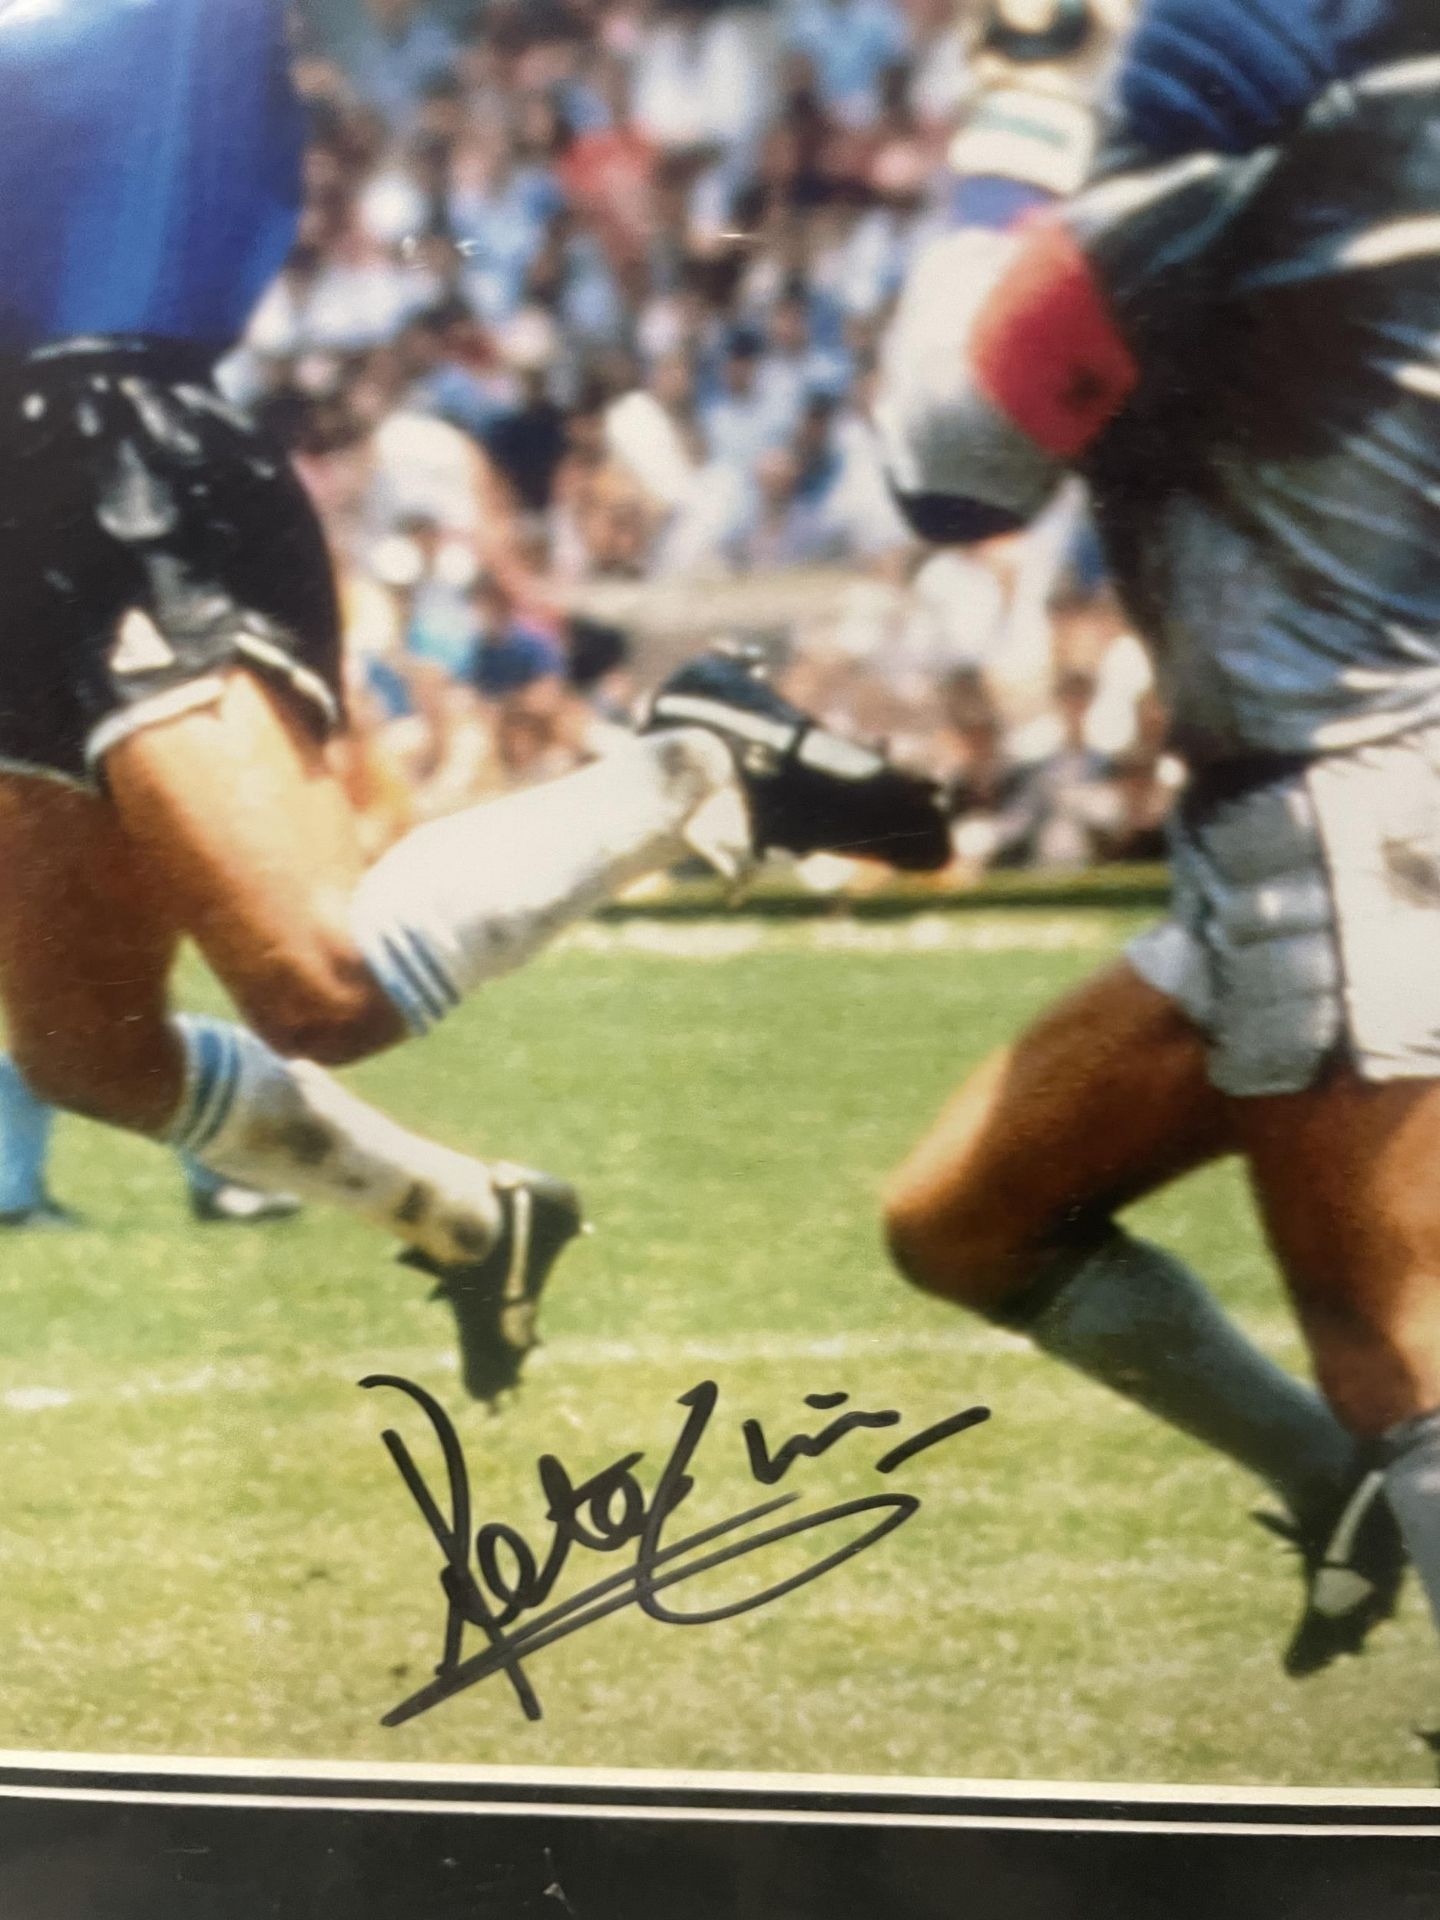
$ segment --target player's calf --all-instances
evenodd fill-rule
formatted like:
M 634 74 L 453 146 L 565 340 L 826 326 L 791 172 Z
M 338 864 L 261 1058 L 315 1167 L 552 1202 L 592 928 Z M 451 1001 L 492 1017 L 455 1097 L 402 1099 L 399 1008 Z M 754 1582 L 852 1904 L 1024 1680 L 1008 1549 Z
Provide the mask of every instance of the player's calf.
M 165 1019 L 158 1013 L 149 1018 L 136 1014 L 99 1024 L 66 1023 L 60 1014 L 12 1005 L 6 1009 L 10 1018 L 11 1057 L 28 1090 L 47 1105 L 130 1131 L 155 1135 L 162 1134 L 177 1099 L 183 1072 L 180 1049 Z
M 1299 1526 L 1323 1532 L 1354 1467 L 1355 1445 L 1317 1393 L 1261 1353 L 1184 1264 L 1163 1249 L 1129 1235 L 1100 1209 L 1029 1218 L 1022 1193 L 991 1195 L 961 1184 L 943 1198 L 926 1186 L 901 1184 L 891 1192 L 886 1226 L 897 1266 L 915 1283 L 1028 1337 L 1035 1347 L 1245 1466 L 1273 1487 Z
M 414 1134 L 354 1095 L 314 1062 L 284 1060 L 253 1033 L 227 1022 L 185 1016 L 174 1024 L 185 1057 L 182 1093 L 164 1132 L 170 1143 L 195 1156 L 218 1173 L 259 1188 L 285 1189 L 304 1200 L 341 1207 L 443 1266 L 479 1260 L 491 1249 L 502 1227 L 502 1212 L 491 1172 L 485 1163 Z
M 219 1173 L 262 1187 L 283 1185 L 301 1198 L 340 1206 L 403 1244 L 406 1261 L 437 1279 L 436 1295 L 449 1303 L 457 1319 L 465 1384 L 474 1396 L 490 1400 L 517 1382 L 521 1363 L 536 1342 L 535 1319 L 540 1293 L 557 1258 L 582 1225 L 579 1200 L 570 1187 L 543 1174 L 479 1161 L 410 1132 L 350 1093 L 314 1063 L 282 1061 L 253 1034 L 221 1021 L 187 1018 L 177 1023 L 186 1058 L 184 1091 L 168 1136 Z
M 1161 997 L 1122 967 L 1096 979 L 971 1077 L 890 1185 L 885 1224 L 897 1266 L 912 1282 L 1024 1334 L 1041 1350 L 1249 1468 L 1274 1488 L 1290 1514 L 1310 1528 L 1331 1513 L 1354 1468 L 1355 1444 L 1317 1394 L 1260 1352 L 1180 1260 L 1122 1230 L 1112 1216 L 1117 1206 L 1225 1149 L 1226 1111 L 1205 1082 L 1203 1047 Z

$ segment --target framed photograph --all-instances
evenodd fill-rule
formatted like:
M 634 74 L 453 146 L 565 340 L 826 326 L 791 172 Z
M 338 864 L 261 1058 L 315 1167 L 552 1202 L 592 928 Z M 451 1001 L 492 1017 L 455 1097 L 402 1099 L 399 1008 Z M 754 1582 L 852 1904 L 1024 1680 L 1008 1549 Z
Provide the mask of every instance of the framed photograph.
M 353 1915 L 1023 1916 L 1434 1911 L 1440 1675 L 1440 21 L 1418 0 L 0 0 L 0 1591 L 0 1909 L 17 1920 Z

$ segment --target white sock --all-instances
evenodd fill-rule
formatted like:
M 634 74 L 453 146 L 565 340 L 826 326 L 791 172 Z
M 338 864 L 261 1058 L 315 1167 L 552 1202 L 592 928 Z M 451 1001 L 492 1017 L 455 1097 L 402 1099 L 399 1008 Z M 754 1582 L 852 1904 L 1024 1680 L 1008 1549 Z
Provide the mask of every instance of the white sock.
M 264 1190 L 285 1189 L 308 1201 L 339 1206 L 446 1264 L 475 1261 L 492 1245 L 501 1217 L 490 1172 L 482 1162 L 409 1132 L 357 1097 L 313 1063 L 283 1060 L 250 1031 L 226 1022 L 186 1015 L 175 1021 L 187 1062 L 184 1091 L 165 1138 L 221 1174 Z
M 556 934 L 637 879 L 667 866 L 693 845 L 722 865 L 748 842 L 743 801 L 729 749 L 716 736 L 689 728 L 638 738 L 577 773 L 474 807 L 418 828 L 390 850 L 362 880 L 352 902 L 352 925 L 368 965 L 413 1032 L 426 1032 L 478 984 L 519 967 Z

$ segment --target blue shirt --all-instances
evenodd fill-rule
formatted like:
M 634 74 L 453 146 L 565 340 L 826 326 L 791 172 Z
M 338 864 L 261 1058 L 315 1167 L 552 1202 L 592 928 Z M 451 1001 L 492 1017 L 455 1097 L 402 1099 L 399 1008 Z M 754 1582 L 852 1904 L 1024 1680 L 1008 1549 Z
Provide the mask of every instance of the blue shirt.
M 1016 225 L 1027 213 L 1053 204 L 1055 196 L 1039 186 L 997 175 L 964 175 L 953 187 L 949 211 L 953 224 L 960 227 L 976 227 L 1005 231 Z
M 155 335 L 222 351 L 240 335 L 255 303 L 292 246 L 299 201 L 303 114 L 289 81 L 283 0 L 0 0 L 0 352 L 20 352 L 78 335 Z
M 427 82 L 451 68 L 456 50 L 453 36 L 438 22 L 418 14 L 393 34 L 371 19 L 361 20 L 342 44 L 341 63 L 361 99 L 381 112 L 391 124 L 402 123 L 412 116 Z M 351 1 L 359 12 L 359 0 Z
M 1440 61 L 1404 58 L 1332 85 L 1278 142 L 1235 156 L 1209 154 L 1098 180 L 1065 206 L 1064 216 L 1140 369 L 1141 383 L 1084 464 L 1121 595 L 1152 648 L 1177 747 L 1193 766 L 1271 754 L 1309 756 L 1351 750 L 1440 722 L 1440 354 L 1437 338 Z M 1409 17 L 1418 35 L 1440 31 L 1432 0 Z
M 813 63 L 824 104 L 834 107 L 859 106 L 871 115 L 878 106 L 878 86 L 886 70 L 906 60 L 908 40 L 903 14 L 887 0 L 802 0 L 791 15 L 786 36 L 788 45 Z
M 1440 50 L 1440 37 L 1431 0 L 1149 0 L 1137 16 L 1116 80 L 1117 139 L 1160 157 L 1201 149 L 1237 153 L 1250 150 L 1281 134 L 1332 81 L 1352 75 L 1374 61 Z
M 532 171 L 518 169 L 491 192 L 455 195 L 450 208 L 451 220 L 467 263 L 467 282 L 472 299 L 484 318 L 493 325 L 510 317 L 522 302 L 526 277 L 544 239 L 545 225 L 553 211 L 558 211 L 559 195 L 553 181 L 540 181 Z
M 495 699 L 519 692 L 543 679 L 565 676 L 566 658 L 561 648 L 547 636 L 515 620 L 498 634 L 482 636 L 473 656 L 471 672 L 474 685 L 485 696 Z

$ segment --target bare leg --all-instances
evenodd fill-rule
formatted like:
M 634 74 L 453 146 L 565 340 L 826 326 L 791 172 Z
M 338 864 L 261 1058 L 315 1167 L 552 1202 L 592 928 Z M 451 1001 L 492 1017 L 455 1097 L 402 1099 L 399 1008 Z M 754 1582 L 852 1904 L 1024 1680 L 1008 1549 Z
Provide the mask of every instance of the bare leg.
M 916 1283 L 982 1311 L 998 1310 L 1033 1283 L 1058 1240 L 1232 1148 L 1227 1100 L 1207 1083 L 1203 1039 L 1171 1003 L 1122 963 L 1091 980 L 1050 1010 L 1018 1041 L 990 1058 L 963 1084 L 891 1182 L 886 1219 L 900 1265 Z
M 111 750 L 105 767 L 116 814 L 142 865 L 256 1030 L 282 1053 L 338 1064 L 362 1057 L 404 1037 L 405 1025 L 363 960 L 349 926 L 350 902 L 364 868 L 351 810 L 319 744 L 280 695 L 246 671 L 234 671 L 218 704 L 133 733 Z
M 1374 1444 L 1373 1458 L 1436 1619 L 1440 1626 L 1440 1204 L 1433 1190 L 1433 1170 L 1440 1147 L 1440 1083 L 1425 1080 L 1368 1085 L 1346 1069 L 1304 1095 L 1247 1103 L 1240 1122 L 1255 1188 L 1325 1391 L 1347 1425 Z
M 57 1104 L 153 1137 L 166 1138 L 187 1091 L 186 1033 L 170 1017 L 166 984 L 179 938 L 170 900 L 154 882 L 147 863 L 105 802 L 49 783 L 0 777 L 0 990 L 16 1063 L 38 1093 Z M 226 1030 L 261 1094 L 214 1165 L 258 1184 L 289 1185 L 310 1199 L 343 1206 L 439 1258 L 471 1257 L 493 1231 L 498 1212 L 489 1174 L 482 1162 L 414 1136 L 344 1091 L 314 1066 L 290 1066 L 237 1028 Z
M 120 819 L 176 910 L 254 1028 L 279 1052 L 337 1065 L 357 1060 L 439 1020 L 473 987 L 524 962 L 555 934 L 626 884 L 675 860 L 703 810 L 730 807 L 743 834 L 744 812 L 732 757 L 720 739 L 694 729 L 652 735 L 579 772 L 417 828 L 365 875 L 349 806 L 319 747 L 278 694 L 245 671 L 235 671 L 215 706 L 140 730 L 116 745 L 106 763 Z
M 161 1134 L 176 1106 L 183 1082 L 182 1050 L 168 1020 L 166 985 L 179 938 L 177 922 L 109 809 L 96 799 L 51 783 L 0 776 L 0 982 L 15 1063 L 38 1094 L 55 1103 L 141 1132 Z
M 1353 1467 L 1354 1445 L 1319 1397 L 1256 1350 L 1179 1261 L 1115 1227 L 1114 1210 L 1233 1147 L 1232 1105 L 1207 1083 L 1203 1040 L 1172 1004 L 1122 964 L 1072 994 L 1015 1044 L 983 1066 L 961 1090 L 893 1182 L 887 1211 L 891 1244 L 901 1268 L 918 1284 L 1026 1331 L 1038 1346 L 1240 1462 L 1272 1484 L 1297 1517 L 1328 1507 Z
M 230 672 L 213 704 L 142 728 L 118 741 L 106 759 L 110 801 L 76 800 L 52 833 L 36 826 L 32 867 L 51 859 L 57 893 L 74 884 L 70 851 L 87 830 L 118 928 L 145 922 L 143 902 L 153 902 L 166 939 L 144 966 L 116 963 L 115 976 L 145 983 L 112 1009 L 103 997 L 57 1022 L 53 1004 L 99 944 L 83 911 L 68 935 L 64 974 L 48 982 L 27 929 L 47 924 L 32 874 L 11 899 L 14 1016 L 24 1069 L 65 1104 L 164 1138 L 232 1178 L 345 1205 L 448 1267 L 481 1260 L 500 1230 L 502 1207 L 485 1164 L 418 1138 L 347 1093 L 319 1066 L 354 1061 L 443 1015 L 471 985 L 515 965 L 617 885 L 675 857 L 696 814 L 715 802 L 744 814 L 732 757 L 722 741 L 694 729 L 652 736 L 612 762 L 418 830 L 365 875 L 349 807 L 321 749 L 280 693 L 245 670 Z M 254 1029 L 166 1018 L 163 986 L 178 928 L 192 934 Z
M 1291 1289 L 1321 1385 L 1347 1424 L 1360 1435 L 1377 1436 L 1405 1421 L 1440 1409 L 1440 1203 L 1432 1173 L 1440 1154 L 1440 1083 L 1417 1080 L 1368 1085 L 1346 1070 L 1321 1088 L 1299 1095 L 1237 1103 L 1241 1135 L 1263 1217 Z

